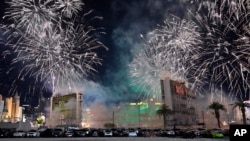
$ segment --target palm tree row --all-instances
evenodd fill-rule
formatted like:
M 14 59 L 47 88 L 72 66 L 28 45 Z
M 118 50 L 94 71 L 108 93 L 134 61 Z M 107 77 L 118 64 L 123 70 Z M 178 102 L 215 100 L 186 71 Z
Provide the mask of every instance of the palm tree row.
M 221 128 L 220 113 L 220 111 L 226 111 L 226 109 L 224 105 L 218 102 L 215 102 L 211 103 L 208 107 L 208 109 L 210 109 L 214 111 L 214 114 L 217 121 L 218 128 Z M 173 114 L 173 112 L 167 105 L 163 104 L 162 104 L 160 108 L 156 111 L 156 113 L 160 118 L 162 115 L 163 119 L 164 128 L 166 128 L 167 124 L 166 122 L 167 116 L 170 116 L 168 115 Z M 243 101 L 238 101 L 232 104 L 229 104 L 233 106 L 232 108 L 234 109 L 238 107 L 240 110 L 242 114 L 243 124 L 247 124 L 246 113 L 246 107 L 250 107 L 250 104 L 246 103 Z

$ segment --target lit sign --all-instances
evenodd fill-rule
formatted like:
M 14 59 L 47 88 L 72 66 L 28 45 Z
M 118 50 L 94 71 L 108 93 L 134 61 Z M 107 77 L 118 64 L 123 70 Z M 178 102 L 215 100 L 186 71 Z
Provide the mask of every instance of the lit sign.
M 143 102 L 139 102 L 137 103 L 130 103 L 131 106 L 140 105 L 147 105 L 148 103 Z
M 184 86 L 180 85 L 175 85 L 175 92 L 178 94 L 185 95 L 185 91 Z

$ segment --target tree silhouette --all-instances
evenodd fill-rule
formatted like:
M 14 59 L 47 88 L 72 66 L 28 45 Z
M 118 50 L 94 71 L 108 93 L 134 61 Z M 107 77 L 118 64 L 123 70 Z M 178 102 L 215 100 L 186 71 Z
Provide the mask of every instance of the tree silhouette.
M 217 124 L 219 128 L 221 128 L 220 123 L 220 110 L 226 111 L 226 110 L 225 106 L 221 104 L 218 102 L 215 102 L 211 103 L 208 107 L 208 109 L 210 109 L 214 110 L 215 117 L 217 120 Z
M 161 106 L 156 112 L 157 116 L 158 114 L 160 118 L 162 116 L 163 117 L 164 129 L 166 129 L 166 124 L 167 126 L 166 121 L 166 119 L 168 115 L 172 114 L 172 110 L 170 109 L 169 108 L 169 107 L 164 104 L 162 105 Z
M 230 105 L 233 105 L 233 108 L 234 110 L 237 106 L 239 108 L 242 114 L 243 124 L 247 124 L 246 115 L 246 107 L 250 107 L 250 105 L 248 103 L 244 103 L 244 101 L 237 101 L 234 103 Z

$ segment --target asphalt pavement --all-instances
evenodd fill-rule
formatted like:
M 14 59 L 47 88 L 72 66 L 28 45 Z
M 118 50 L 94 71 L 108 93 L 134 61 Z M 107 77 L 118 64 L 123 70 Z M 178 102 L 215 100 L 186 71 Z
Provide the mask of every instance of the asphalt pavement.
M 0 140 L 3 141 L 229 141 L 229 138 L 216 139 L 204 138 L 197 138 L 189 139 L 177 138 L 159 137 L 123 137 L 119 138 L 115 137 L 98 137 L 96 138 L 92 137 L 90 138 L 1 138 Z

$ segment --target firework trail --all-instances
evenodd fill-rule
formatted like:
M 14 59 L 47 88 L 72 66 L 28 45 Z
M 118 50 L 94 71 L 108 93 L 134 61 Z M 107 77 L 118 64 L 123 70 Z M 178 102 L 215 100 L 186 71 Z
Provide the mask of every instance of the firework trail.
M 4 45 L 8 46 L 12 49 L 3 52 L 3 56 L 11 55 L 15 54 L 17 56 L 12 61 L 13 70 L 18 64 L 23 64 L 19 71 L 17 79 L 22 79 L 25 77 L 34 77 L 36 82 L 44 82 L 44 86 L 50 85 L 54 88 L 59 85 L 68 84 L 70 88 L 74 83 L 80 79 L 86 78 L 91 72 L 96 71 L 93 66 L 97 64 L 101 65 L 101 60 L 94 51 L 101 47 L 107 48 L 95 37 L 97 29 L 87 24 L 88 20 L 84 16 L 88 16 L 92 13 L 90 12 L 85 13 L 81 20 L 77 20 L 77 15 L 83 4 L 80 0 L 30 0 L 26 1 L 22 0 L 14 1 L 15 0 L 6 2 L 11 6 L 7 10 L 5 18 L 9 21 L 14 21 L 14 23 L 9 25 L 2 24 L 1 27 L 4 31 L 3 35 L 5 38 Z M 92 19 L 96 19 L 100 17 L 95 17 Z
M 249 73 L 250 65 L 249 67 L 250 59 L 249 61 L 250 45 L 250 28 L 249 21 L 250 17 L 249 0 L 197 0 L 192 3 L 192 5 L 197 8 L 194 10 L 190 10 L 194 21 L 198 24 L 201 31 L 202 39 L 203 43 L 202 48 L 199 48 L 198 53 L 193 55 L 190 59 L 191 65 L 187 71 L 187 76 L 190 82 L 193 83 L 193 89 L 199 89 L 202 87 L 195 86 L 202 82 L 204 86 L 208 85 L 210 90 L 219 89 L 225 86 L 229 87 L 229 91 L 233 91 L 238 95 L 242 96 L 249 88 Z
M 164 21 L 164 25 L 160 26 L 149 34 L 149 39 L 145 39 L 146 42 L 143 47 L 141 52 L 137 55 L 134 58 L 130 65 L 130 75 L 134 80 L 133 85 L 141 84 L 141 89 L 151 89 L 151 91 L 146 90 L 144 91 L 148 91 L 148 95 L 155 95 L 160 99 L 160 80 L 168 77 L 174 80 L 178 80 L 185 81 L 185 77 L 184 74 L 189 63 L 188 61 L 190 56 L 199 48 L 200 40 L 200 35 L 197 31 L 197 26 L 192 22 L 185 21 L 173 16 L 173 19 Z

